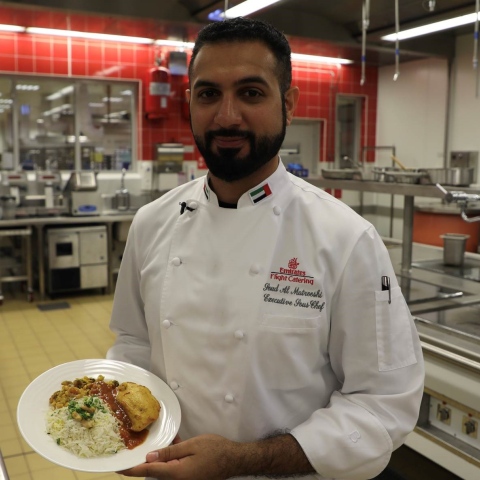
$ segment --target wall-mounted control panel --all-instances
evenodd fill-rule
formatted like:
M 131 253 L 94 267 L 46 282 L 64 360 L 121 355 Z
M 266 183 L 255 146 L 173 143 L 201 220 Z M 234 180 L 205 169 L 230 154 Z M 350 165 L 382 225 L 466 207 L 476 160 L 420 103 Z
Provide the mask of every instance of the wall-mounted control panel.
M 445 447 L 474 463 L 480 464 L 480 435 L 478 431 L 480 424 L 480 412 L 453 399 L 449 398 L 442 394 L 426 389 L 425 390 L 422 402 L 419 419 L 417 425 L 416 431 L 434 440 Z

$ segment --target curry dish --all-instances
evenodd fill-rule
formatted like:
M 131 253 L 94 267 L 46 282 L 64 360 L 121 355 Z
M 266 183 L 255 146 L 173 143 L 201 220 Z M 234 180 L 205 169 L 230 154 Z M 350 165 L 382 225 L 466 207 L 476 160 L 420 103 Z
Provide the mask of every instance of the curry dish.
M 100 375 L 95 379 L 90 377 L 77 378 L 73 381 L 63 381 L 61 389 L 55 392 L 50 398 L 49 402 L 52 410 L 67 409 L 71 418 L 87 429 L 92 429 L 95 425 L 95 415 L 99 412 L 104 413 L 108 410 L 117 422 L 120 436 L 126 448 L 131 449 L 144 442 L 148 434 L 148 427 L 159 418 L 161 406 L 159 402 L 147 387 L 131 382 L 125 382 L 121 384 L 115 380 L 105 380 L 104 376 Z

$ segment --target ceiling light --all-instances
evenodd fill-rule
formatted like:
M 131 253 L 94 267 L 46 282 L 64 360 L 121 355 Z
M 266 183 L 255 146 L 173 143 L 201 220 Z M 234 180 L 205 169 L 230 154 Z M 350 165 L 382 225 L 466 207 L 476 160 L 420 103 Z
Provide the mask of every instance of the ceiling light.
M 231 8 L 227 9 L 221 17 L 232 18 L 243 16 L 246 16 L 252 13 L 260 10 L 273 4 L 278 2 L 280 0 L 247 0 Z
M 311 55 L 292 53 L 291 57 L 293 61 L 304 62 L 316 63 L 325 64 L 335 64 L 339 65 L 344 64 L 350 64 L 354 62 L 352 60 L 333 57 L 328 57 Z
M 115 103 L 119 103 L 124 101 L 124 99 L 120 97 L 105 97 L 101 99 L 103 100 L 101 101 L 106 102 Z
M 194 47 L 194 43 L 192 42 L 179 41 L 177 40 L 158 39 L 154 41 L 155 46 L 156 45 L 163 46 L 168 46 L 175 47 L 192 49 Z
M 62 113 L 66 111 L 70 111 L 72 107 L 71 104 L 64 104 L 62 105 L 43 112 L 43 116 L 49 116 Z
M 16 90 L 31 91 L 35 91 L 40 89 L 39 85 L 18 84 L 17 84 L 16 86 Z
M 119 42 L 123 42 L 141 44 L 150 44 L 154 41 L 148 38 L 106 34 L 85 32 L 66 30 L 31 27 L 27 27 L 25 32 L 29 33 L 46 35 L 61 36 L 99 40 L 103 40 Z
M 13 32 L 25 32 L 25 27 L 13 25 L 0 24 L 0 31 Z
M 47 100 L 52 101 L 63 97 L 70 94 L 74 92 L 74 88 L 72 85 L 65 87 L 54 93 L 46 97 Z
M 477 20 L 477 13 L 473 13 L 433 23 L 418 27 L 413 28 L 399 32 L 398 36 L 398 40 L 403 40 L 435 32 L 449 29 L 473 23 Z M 381 37 L 382 40 L 391 41 L 397 41 L 397 33 L 386 35 Z

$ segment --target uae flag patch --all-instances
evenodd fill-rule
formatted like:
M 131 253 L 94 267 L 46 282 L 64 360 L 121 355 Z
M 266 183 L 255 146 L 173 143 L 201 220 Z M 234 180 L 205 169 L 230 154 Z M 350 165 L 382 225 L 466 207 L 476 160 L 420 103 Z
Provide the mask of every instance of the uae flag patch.
M 272 192 L 268 184 L 268 183 L 254 190 L 252 190 L 249 194 L 252 201 L 255 204 L 272 194 Z

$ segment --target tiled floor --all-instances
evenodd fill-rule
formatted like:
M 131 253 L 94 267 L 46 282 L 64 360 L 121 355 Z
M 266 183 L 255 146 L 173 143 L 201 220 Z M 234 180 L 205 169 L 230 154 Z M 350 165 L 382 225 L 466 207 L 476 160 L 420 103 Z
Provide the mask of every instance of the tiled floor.
M 104 358 L 107 350 L 114 340 L 114 336 L 108 328 L 113 296 L 109 295 L 87 296 L 75 296 L 50 301 L 28 303 L 23 295 L 15 294 L 11 299 L 8 294 L 0 310 L 0 446 L 10 480 L 117 480 L 125 477 L 115 474 L 95 474 L 73 471 L 55 465 L 34 452 L 20 435 L 16 421 L 16 411 L 19 398 L 30 382 L 43 372 L 59 364 L 79 359 L 94 358 Z M 71 308 L 48 311 L 40 311 L 37 306 L 41 303 L 56 303 L 67 301 Z

